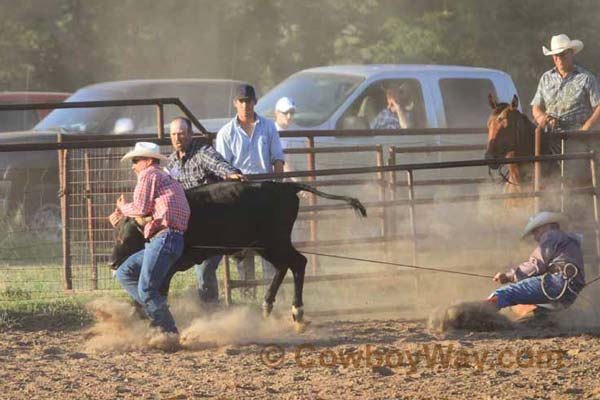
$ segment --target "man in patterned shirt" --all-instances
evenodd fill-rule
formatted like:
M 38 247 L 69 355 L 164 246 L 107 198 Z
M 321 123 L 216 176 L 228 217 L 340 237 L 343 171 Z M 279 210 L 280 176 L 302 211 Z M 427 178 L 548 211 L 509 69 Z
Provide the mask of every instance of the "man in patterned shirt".
M 509 284 L 494 291 L 486 301 L 493 304 L 498 308 L 502 308 L 519 304 L 541 305 L 545 308 L 565 308 L 571 305 L 576 299 L 578 294 L 585 285 L 584 260 L 581 247 L 582 243 L 582 236 L 578 234 L 561 230 L 560 224 L 566 222 L 564 214 L 543 211 L 530 218 L 523 232 L 523 238 L 530 236 L 538 243 L 531 254 L 529 259 L 505 272 L 497 273 L 492 280 L 501 284 Z
M 161 328 L 164 332 L 178 334 L 174 319 L 168 308 L 166 301 L 159 292 L 169 270 L 182 254 L 184 244 L 183 235 L 187 228 L 190 210 L 182 185 L 159 167 L 160 161 L 167 158 L 160 153 L 159 145 L 147 142 L 137 142 L 133 151 L 128 152 L 121 161 L 132 160 L 132 168 L 137 176 L 137 182 L 133 195 L 133 202 L 127 203 L 122 195 L 117 199 L 115 212 L 110 216 L 111 223 L 116 224 L 123 216 L 132 217 L 153 217 L 144 227 L 144 236 L 147 241 L 144 249 L 130 256 L 117 270 L 116 276 L 120 284 L 142 308 L 151 321 L 151 325 Z
M 242 172 L 231 165 L 211 146 L 205 143 L 200 139 L 193 139 L 191 121 L 184 117 L 179 117 L 172 120 L 170 124 L 170 133 L 171 143 L 174 151 L 168 158 L 167 169 L 171 175 L 181 183 L 185 190 L 210 183 L 225 180 L 243 180 Z M 204 261 L 199 265 L 194 266 L 197 279 L 199 297 L 203 302 L 214 303 L 218 301 L 218 282 L 215 274 L 222 256 L 215 256 Z
M 585 131 L 591 129 L 600 116 L 600 91 L 595 76 L 588 71 L 574 63 L 574 55 L 583 49 L 583 43 L 578 40 L 570 40 L 567 35 L 561 34 L 552 37 L 550 50 L 543 46 L 543 55 L 552 56 L 555 67 L 543 74 L 541 78 L 535 95 L 531 103 L 533 116 L 537 124 L 554 132 L 563 132 L 580 130 Z M 573 160 L 567 162 L 567 170 L 572 177 L 582 176 L 583 172 L 588 170 L 589 166 L 584 162 Z M 588 151 L 587 147 L 583 142 L 568 141 L 566 152 Z M 554 152 L 560 153 L 558 146 L 554 146 Z
M 394 86 L 388 86 L 384 88 L 387 105 L 370 123 L 371 129 L 405 129 L 413 127 L 412 117 L 407 108 L 408 100 L 405 88 L 401 85 L 396 85 Z

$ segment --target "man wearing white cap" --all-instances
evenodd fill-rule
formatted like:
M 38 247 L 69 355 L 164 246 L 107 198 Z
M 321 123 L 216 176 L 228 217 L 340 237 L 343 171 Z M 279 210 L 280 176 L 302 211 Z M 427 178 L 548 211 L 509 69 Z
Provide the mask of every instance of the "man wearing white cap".
M 537 124 L 548 131 L 556 132 L 585 131 L 592 128 L 600 116 L 600 91 L 595 75 L 574 63 L 574 55 L 583 50 L 583 43 L 579 40 L 572 40 L 565 34 L 552 36 L 550 48 L 542 47 L 544 56 L 552 56 L 555 67 L 543 74 L 541 78 L 535 95 L 531 103 L 533 116 Z M 565 173 L 570 179 L 581 180 L 587 180 L 589 173 L 589 162 L 578 160 L 570 160 L 565 162 Z M 578 141 L 571 140 L 566 142 L 566 153 L 589 151 L 588 144 Z M 553 153 L 561 153 L 558 141 L 552 147 Z
M 574 302 L 579 292 L 585 285 L 584 265 L 581 244 L 581 237 L 573 233 L 567 233 L 560 229 L 560 224 L 566 221 L 562 214 L 544 211 L 537 214 L 530 219 L 523 232 L 523 239 L 531 234 L 538 244 L 531 254 L 529 260 L 522 263 L 506 272 L 496 274 L 493 280 L 502 284 L 511 283 L 498 289 L 486 301 L 493 304 L 498 308 L 503 308 L 519 304 L 548 305 L 566 307 Z
M 277 101 L 275 109 L 275 124 L 278 131 L 287 130 L 292 122 L 295 114 L 296 108 L 294 101 L 287 97 L 282 97 Z
M 161 328 L 165 332 L 178 334 L 175 323 L 164 298 L 158 293 L 169 270 L 182 254 L 184 242 L 182 234 L 186 231 L 190 214 L 190 210 L 182 185 L 160 168 L 160 161 L 167 161 L 166 157 L 161 154 L 159 146 L 148 142 L 138 142 L 133 150 L 124 155 L 122 161 L 131 161 L 133 170 L 137 176 L 137 182 L 133 195 L 133 202 L 127 203 L 122 195 L 117 199 L 115 212 L 109 217 L 114 226 L 123 217 L 152 217 L 144 226 L 144 236 L 147 241 L 144 249 L 130 256 L 117 270 L 116 276 L 120 284 L 138 304 L 142 307 L 154 326 Z

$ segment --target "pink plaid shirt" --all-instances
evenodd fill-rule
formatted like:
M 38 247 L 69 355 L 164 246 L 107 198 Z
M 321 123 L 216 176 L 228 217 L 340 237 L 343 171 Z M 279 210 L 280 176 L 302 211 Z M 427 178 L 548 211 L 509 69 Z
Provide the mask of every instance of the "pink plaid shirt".
M 186 231 L 190 213 L 190 209 L 182 185 L 176 180 L 162 170 L 156 165 L 152 165 L 138 173 L 138 179 L 133 196 L 133 202 L 123 205 L 120 209 L 125 216 L 134 217 L 141 217 L 151 215 L 154 219 L 144 226 L 144 236 L 148 239 L 164 228 L 171 228 L 182 232 Z

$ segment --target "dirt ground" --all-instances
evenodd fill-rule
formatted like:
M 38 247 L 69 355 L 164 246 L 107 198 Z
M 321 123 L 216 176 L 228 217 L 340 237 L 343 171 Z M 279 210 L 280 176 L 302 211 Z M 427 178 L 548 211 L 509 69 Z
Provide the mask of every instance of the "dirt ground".
M 128 303 L 103 299 L 91 305 L 90 311 L 104 310 L 92 326 L 77 326 L 56 321 L 41 321 L 17 328 L 5 328 L 0 337 L 0 397 L 7 399 L 40 399 L 45 398 L 88 399 L 143 398 L 178 399 L 204 398 L 301 399 L 409 399 L 441 398 L 464 399 L 561 399 L 600 398 L 600 329 L 528 328 L 507 331 L 479 333 L 462 331 L 436 335 L 428 333 L 425 320 L 400 318 L 391 314 L 373 319 L 314 319 L 303 334 L 295 332 L 286 314 L 263 321 L 257 310 L 242 307 L 203 313 L 189 318 L 191 304 L 174 307 L 174 313 L 181 330 L 181 347 L 173 352 L 156 349 L 157 336 L 144 321 L 134 318 Z

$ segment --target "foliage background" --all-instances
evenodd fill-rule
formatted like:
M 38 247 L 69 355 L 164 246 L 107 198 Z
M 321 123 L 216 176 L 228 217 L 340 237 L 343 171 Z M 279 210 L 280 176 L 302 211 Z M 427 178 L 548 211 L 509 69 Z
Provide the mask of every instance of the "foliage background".
M 0 90 L 49 90 L 72 91 L 91 83 L 110 80 L 137 78 L 199 77 L 243 79 L 254 83 L 262 93 L 293 72 L 312 66 L 345 63 L 423 63 L 468 65 L 501 69 L 512 75 L 525 104 L 529 103 L 540 75 L 552 66 L 551 59 L 542 55 L 541 46 L 548 43 L 552 34 L 563 33 L 583 41 L 586 47 L 576 61 L 594 73 L 599 71 L 600 48 L 595 39 L 600 37 L 600 2 L 596 0 L 505 0 L 501 1 L 461 0 L 233 0 L 0 0 Z

